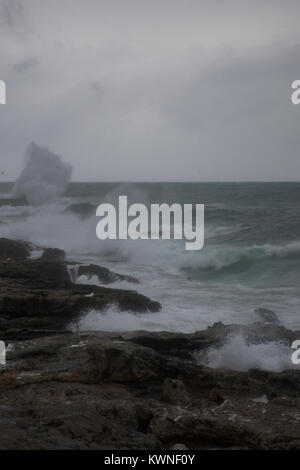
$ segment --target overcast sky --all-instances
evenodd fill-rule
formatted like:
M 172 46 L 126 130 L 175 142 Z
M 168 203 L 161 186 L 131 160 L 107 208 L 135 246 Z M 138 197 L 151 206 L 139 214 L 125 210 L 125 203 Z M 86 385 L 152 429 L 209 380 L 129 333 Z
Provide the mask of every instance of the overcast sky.
M 0 78 L 7 83 L 7 105 L 0 105 L 0 171 L 6 171 L 1 180 L 14 180 L 22 167 L 25 148 L 32 140 L 53 150 L 73 165 L 73 181 L 228 180 L 300 180 L 300 107 L 291 104 L 291 83 L 300 77 L 300 0 L 294 0 L 62 0 L 0 0 Z

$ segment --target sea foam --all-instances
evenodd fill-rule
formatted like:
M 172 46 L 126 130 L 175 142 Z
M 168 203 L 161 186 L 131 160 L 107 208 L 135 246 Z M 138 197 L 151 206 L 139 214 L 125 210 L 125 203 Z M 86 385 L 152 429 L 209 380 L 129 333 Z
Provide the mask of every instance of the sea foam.
M 291 360 L 292 350 L 285 344 L 275 341 L 258 344 L 249 344 L 242 335 L 234 335 L 220 348 L 212 348 L 209 352 L 205 364 L 214 368 L 224 368 L 239 371 L 246 371 L 250 369 L 258 369 L 279 372 L 283 370 L 294 368 Z

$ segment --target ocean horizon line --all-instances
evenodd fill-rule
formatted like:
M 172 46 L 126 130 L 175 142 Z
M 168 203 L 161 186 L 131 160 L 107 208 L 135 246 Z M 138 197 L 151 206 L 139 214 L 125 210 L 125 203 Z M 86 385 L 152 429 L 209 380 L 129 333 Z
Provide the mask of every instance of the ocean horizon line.
M 133 180 L 109 180 L 101 181 L 84 180 L 80 181 L 70 181 L 67 185 L 74 184 L 284 184 L 289 183 L 296 184 L 300 183 L 300 180 L 215 180 L 199 181 L 193 180 L 189 181 L 183 180 L 174 181 L 158 180 L 153 181 Z M 12 180 L 10 181 L 0 181 L 0 184 L 15 184 L 16 180 Z

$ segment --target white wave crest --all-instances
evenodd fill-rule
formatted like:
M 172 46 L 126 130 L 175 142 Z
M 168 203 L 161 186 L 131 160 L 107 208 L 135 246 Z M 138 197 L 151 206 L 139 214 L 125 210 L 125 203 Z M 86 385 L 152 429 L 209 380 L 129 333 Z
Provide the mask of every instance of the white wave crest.
M 292 350 L 286 345 L 282 343 L 273 341 L 271 342 L 259 344 L 248 344 L 242 335 L 235 335 L 228 340 L 224 345 L 224 346 L 218 349 L 211 349 L 208 354 L 208 358 L 205 362 L 209 367 L 218 368 L 226 368 L 238 371 L 246 371 L 253 368 L 264 370 L 279 372 L 283 370 L 294 368 L 293 364 L 291 360 Z

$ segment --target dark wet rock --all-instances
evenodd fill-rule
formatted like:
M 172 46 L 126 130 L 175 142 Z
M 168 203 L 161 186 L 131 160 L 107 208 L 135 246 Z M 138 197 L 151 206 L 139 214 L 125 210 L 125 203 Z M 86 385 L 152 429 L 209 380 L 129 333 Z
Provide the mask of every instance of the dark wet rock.
M 272 310 L 265 308 L 259 307 L 254 310 L 255 312 L 260 318 L 262 320 L 265 322 L 272 323 L 278 323 L 279 321 L 277 316 Z
M 134 291 L 127 291 L 97 287 L 93 286 L 93 297 L 90 296 L 90 286 L 75 286 L 71 284 L 59 287 L 40 282 L 33 288 L 28 281 L 18 280 L 17 286 L 0 278 L 0 338 L 5 339 L 15 339 L 19 337 L 14 335 L 22 332 L 22 339 L 26 333 L 28 338 L 35 336 L 35 330 L 55 330 L 68 328 L 70 324 L 78 320 L 86 312 L 92 309 L 100 311 L 111 305 L 117 305 L 121 311 L 130 311 L 142 313 L 149 311 L 156 311 L 160 310 L 160 304 Z
M 50 262 L 61 263 L 65 261 L 66 256 L 65 251 L 60 249 L 54 248 L 49 248 L 45 249 L 40 259 L 40 261 L 45 262 Z
M 279 373 L 255 369 L 244 372 L 206 367 L 199 361 L 212 348 L 219 348 L 234 335 L 241 335 L 249 345 L 278 341 L 290 346 L 293 341 L 300 338 L 300 332 L 289 330 L 276 323 L 257 322 L 250 325 L 225 325 L 220 322 L 204 330 L 192 334 L 138 331 L 129 333 L 73 332 L 65 330 L 90 309 L 101 310 L 114 303 L 121 309 L 137 312 L 158 311 L 161 305 L 133 291 L 86 285 L 78 285 L 71 282 L 66 262 L 62 262 L 62 254 L 51 250 L 45 257 L 36 260 L 26 259 L 24 250 L 20 258 L 8 260 L 5 254 L 0 261 L 0 339 L 7 342 L 7 365 L 0 368 L 0 397 L 1 409 L 0 432 L 0 450 L 31 449 L 154 449 L 177 449 L 178 443 L 188 449 L 300 449 L 300 369 L 286 370 Z
M 11 240 L 6 238 L 0 238 L 0 259 L 23 260 L 29 257 L 31 252 L 31 245 L 27 242 Z
M 142 331 L 130 332 L 123 335 L 125 339 L 140 345 L 152 348 L 161 354 L 172 355 L 183 358 L 192 358 L 195 351 L 207 350 L 210 346 L 216 346 L 219 338 L 214 335 L 211 335 L 209 331 L 205 329 L 204 333 L 203 331 L 192 334 L 187 334 L 176 332 L 159 332 L 155 334 L 147 331 Z
M 159 332 L 155 334 L 151 332 L 143 331 L 128 332 L 122 336 L 127 340 L 143 346 L 150 347 L 162 354 L 171 355 L 185 359 L 192 359 L 196 352 L 198 356 L 205 355 L 208 349 L 212 347 L 217 348 L 221 347 L 231 338 L 237 335 L 241 335 L 246 342 L 254 344 L 266 343 L 272 341 L 277 341 L 290 346 L 293 341 L 300 338 L 300 331 L 295 331 L 289 330 L 280 325 L 257 322 L 249 325 L 226 325 L 221 322 L 218 322 L 204 330 L 189 334 L 169 332 Z
M 265 343 L 272 341 L 278 341 L 290 345 L 292 341 L 300 337 L 300 331 L 288 330 L 284 326 L 277 324 L 268 324 L 260 322 L 256 322 L 248 325 L 225 325 L 221 322 L 217 322 L 206 330 L 206 336 L 217 344 L 222 345 L 231 337 L 237 335 L 242 335 L 246 342 L 254 344 Z
M 163 390 L 162 395 L 163 399 L 169 403 L 176 405 L 187 405 L 190 401 L 190 399 L 182 381 L 168 378 L 166 378 L 163 385 Z
M 71 285 L 70 278 L 66 266 L 62 263 L 57 263 L 45 261 L 45 262 L 40 259 L 35 260 L 30 259 L 21 261 L 11 260 L 0 261 L 0 288 L 4 288 L 5 284 L 10 289 L 14 289 L 14 280 L 17 288 L 19 286 L 27 287 L 28 292 L 31 286 L 33 290 L 37 287 L 47 287 L 51 286 L 55 287 L 60 286 Z
M 289 370 L 278 373 L 254 370 L 246 372 L 213 369 L 202 366 L 191 360 L 186 360 L 131 342 L 121 334 L 99 333 L 74 333 L 66 335 L 50 336 L 11 344 L 7 354 L 7 366 L 0 370 L 0 400 L 1 404 L 0 449 L 172 449 L 179 443 L 190 449 L 300 449 L 299 431 L 300 383 L 300 370 Z M 162 390 L 177 383 L 175 395 L 167 393 L 167 397 L 162 395 Z M 256 400 L 265 394 L 269 400 Z M 212 398 L 225 397 L 223 403 Z
M 119 382 L 144 382 L 159 379 L 165 371 L 166 363 L 156 352 L 149 348 L 142 347 L 131 343 L 116 339 L 112 341 L 106 339 L 97 344 L 93 345 L 89 350 L 89 363 L 91 366 L 90 375 L 95 381 L 99 380 Z
M 122 311 L 130 311 L 139 313 L 148 312 L 156 312 L 160 310 L 160 304 L 134 291 L 125 290 L 85 285 L 78 285 L 71 282 L 67 264 L 61 261 L 64 253 L 59 250 L 47 250 L 46 255 L 38 259 L 0 260 L 0 339 L 22 339 L 36 337 L 38 333 L 68 329 L 70 324 L 78 321 L 81 316 L 92 309 L 100 311 L 111 305 L 115 305 Z M 18 247 L 23 251 L 19 253 L 20 257 L 28 253 L 23 250 L 27 247 L 20 242 L 7 243 L 3 242 L 7 249 Z M 14 249 L 15 257 L 19 251 Z
M 209 394 L 209 400 L 214 403 L 218 405 L 222 405 L 225 401 L 225 400 L 221 395 L 218 390 L 214 389 L 212 389 Z
M 80 265 L 78 269 L 78 276 L 84 275 L 91 279 L 95 275 L 101 283 L 105 284 L 109 284 L 113 283 L 117 281 L 125 281 L 137 284 L 140 282 L 134 277 L 128 275 L 124 275 L 116 273 L 104 267 L 99 266 L 97 265 L 91 264 L 89 265 Z
M 97 207 L 97 205 L 85 202 L 81 202 L 83 203 L 74 203 L 68 206 L 65 210 L 65 212 L 69 212 L 74 213 L 78 216 L 83 220 L 89 217 L 93 214 L 94 215 L 96 211 Z
M 176 450 L 183 451 L 188 450 L 188 449 L 185 444 L 179 443 L 178 443 L 174 445 L 172 449 L 172 450 Z

